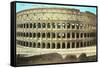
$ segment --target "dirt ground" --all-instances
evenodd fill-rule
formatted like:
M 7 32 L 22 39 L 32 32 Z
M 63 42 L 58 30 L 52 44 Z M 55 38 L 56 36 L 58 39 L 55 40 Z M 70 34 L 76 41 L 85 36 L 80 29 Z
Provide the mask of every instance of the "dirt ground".
M 74 55 L 68 55 L 63 59 L 61 55 L 57 53 L 51 53 L 49 54 L 37 55 L 29 57 L 23 57 L 19 55 L 16 56 L 16 64 L 19 65 L 29 65 L 27 64 L 31 65 L 34 64 L 32 65 L 37 64 L 45 64 L 58 63 L 63 63 L 74 62 L 78 62 L 91 61 L 96 61 L 97 59 L 95 55 L 93 56 L 86 56 L 86 54 L 82 53 L 84 54 L 82 54 L 78 57 L 77 57 Z

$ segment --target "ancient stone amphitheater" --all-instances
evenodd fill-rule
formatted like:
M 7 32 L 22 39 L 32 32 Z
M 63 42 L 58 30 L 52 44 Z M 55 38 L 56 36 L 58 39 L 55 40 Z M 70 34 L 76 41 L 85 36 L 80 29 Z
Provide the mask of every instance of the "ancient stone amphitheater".
M 21 11 L 16 13 L 16 50 L 17 54 L 22 54 L 24 56 L 40 55 L 41 54 L 58 53 L 62 55 L 62 57 L 63 57 L 69 54 L 73 54 L 77 56 L 78 56 L 82 53 L 86 53 L 87 56 L 96 55 L 96 15 L 92 13 L 87 11 L 85 12 L 79 12 L 81 11 L 77 9 L 59 8 L 32 8 L 34 9 L 29 9 Z

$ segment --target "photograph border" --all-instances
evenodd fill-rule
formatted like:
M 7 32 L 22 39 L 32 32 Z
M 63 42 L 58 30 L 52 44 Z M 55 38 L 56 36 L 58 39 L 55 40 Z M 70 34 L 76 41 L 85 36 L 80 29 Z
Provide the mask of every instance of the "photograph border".
M 10 14 L 11 18 L 10 16 L 11 20 L 11 22 L 10 26 L 11 24 L 10 33 L 10 46 L 11 44 L 10 49 L 10 65 L 15 67 L 26 66 L 36 66 L 39 65 L 37 66 L 42 65 L 48 65 L 61 64 L 68 64 L 73 63 L 71 64 L 76 63 L 80 63 L 93 62 L 97 62 L 98 60 L 98 6 L 87 5 L 83 5 L 69 4 L 63 4 L 55 3 L 51 3 L 37 2 L 33 2 L 19 1 L 13 1 L 10 3 L 10 7 L 11 13 L 10 12 L 11 16 Z M 16 3 L 25 3 L 38 4 L 44 4 L 49 5 L 47 4 L 52 5 L 56 5 L 69 6 L 76 6 L 89 7 L 95 7 L 96 9 L 96 60 L 94 61 L 84 61 L 80 62 L 82 61 L 78 62 L 74 62 L 62 63 L 56 63 L 42 64 L 32 64 L 28 65 L 30 64 L 26 65 L 17 65 L 16 62 Z

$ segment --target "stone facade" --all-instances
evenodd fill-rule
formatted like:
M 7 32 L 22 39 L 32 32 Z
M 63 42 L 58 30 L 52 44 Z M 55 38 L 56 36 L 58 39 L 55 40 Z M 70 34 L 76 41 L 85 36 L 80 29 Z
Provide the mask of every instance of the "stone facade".
M 73 50 L 77 51 L 76 54 L 78 51 L 76 50 L 80 50 L 85 48 L 91 53 L 91 51 L 86 48 L 93 48 L 94 46 L 95 50 L 93 51 L 96 52 L 96 15 L 92 13 L 88 12 L 79 12 L 81 11 L 77 9 L 73 9 L 57 8 L 43 8 L 37 9 L 38 8 L 34 9 L 30 9 L 18 12 L 17 14 L 16 12 L 16 45 L 19 46 L 26 48 L 28 47 L 29 49 L 33 48 L 34 49 L 40 49 L 46 51 L 46 49 L 50 49 L 51 52 L 58 52 L 62 50 L 67 50 L 66 54 L 67 53 L 69 49 L 70 52 L 70 49 Z M 22 52 L 17 51 L 18 54 Z M 93 53 L 95 54 L 97 53 Z M 74 54 L 74 51 L 73 52 Z

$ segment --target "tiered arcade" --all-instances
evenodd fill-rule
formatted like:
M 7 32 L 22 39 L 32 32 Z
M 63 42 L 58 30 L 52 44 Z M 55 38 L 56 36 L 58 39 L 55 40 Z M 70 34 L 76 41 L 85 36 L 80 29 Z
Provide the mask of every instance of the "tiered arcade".
M 96 15 L 92 13 L 88 12 L 81 12 L 77 9 L 73 9 L 57 8 L 36 8 L 34 9 L 30 9 L 18 12 L 16 16 L 16 42 L 17 46 L 19 46 L 31 48 L 46 49 L 50 49 L 54 51 L 55 49 L 57 50 L 56 52 L 62 49 L 62 50 L 64 49 L 68 50 L 69 49 L 79 49 L 89 47 L 96 47 Z

